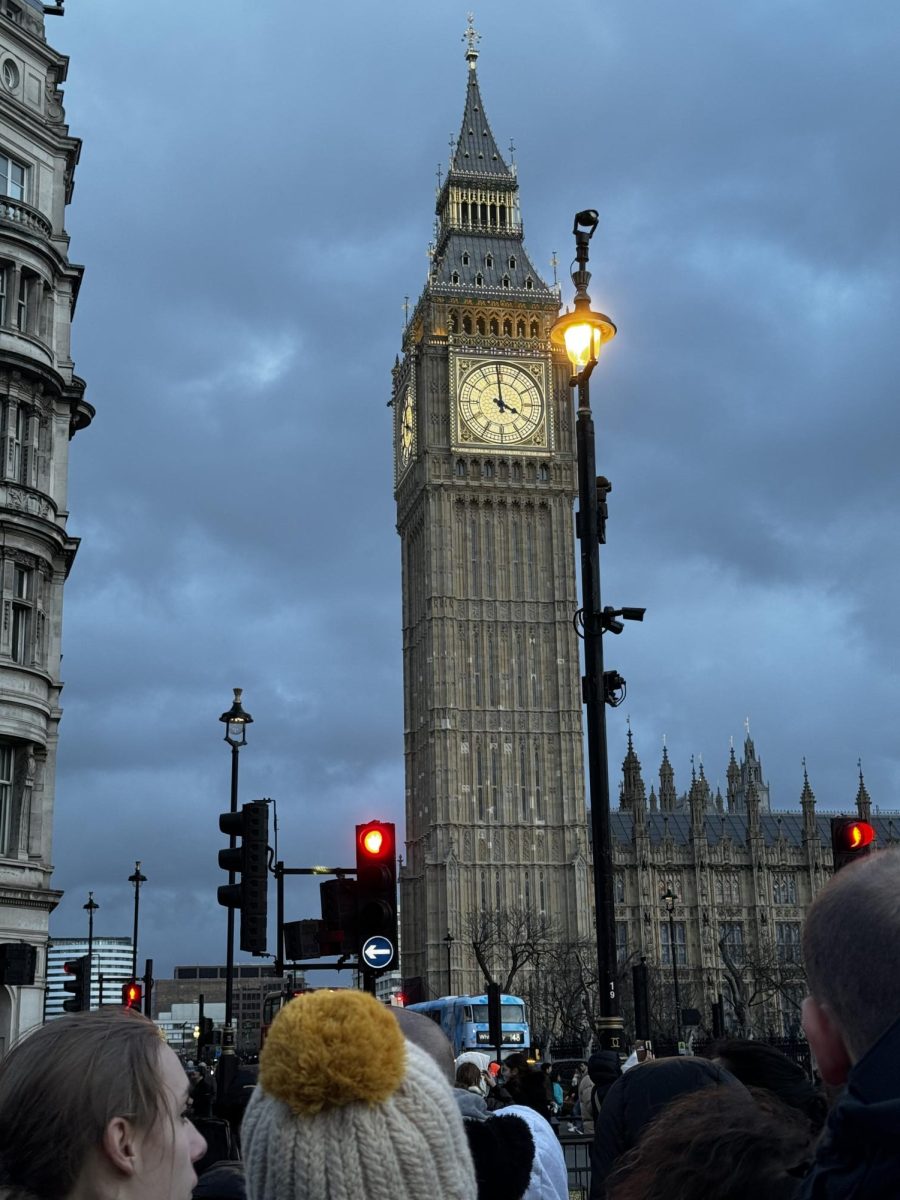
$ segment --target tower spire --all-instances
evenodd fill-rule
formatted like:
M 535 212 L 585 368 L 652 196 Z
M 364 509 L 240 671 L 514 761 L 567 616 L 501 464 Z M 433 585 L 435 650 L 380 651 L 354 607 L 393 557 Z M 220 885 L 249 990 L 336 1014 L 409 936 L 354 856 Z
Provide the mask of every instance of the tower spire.
M 856 800 L 856 804 L 858 815 L 860 820 L 867 821 L 871 821 L 871 800 L 865 785 L 861 762 L 858 758 L 859 785 Z
M 470 11 L 467 15 L 467 27 L 463 39 L 466 43 L 466 50 L 465 57 L 471 71 L 475 71 L 475 65 L 479 55 L 477 48 L 477 44 L 481 39 L 481 35 L 474 29 L 474 13 Z

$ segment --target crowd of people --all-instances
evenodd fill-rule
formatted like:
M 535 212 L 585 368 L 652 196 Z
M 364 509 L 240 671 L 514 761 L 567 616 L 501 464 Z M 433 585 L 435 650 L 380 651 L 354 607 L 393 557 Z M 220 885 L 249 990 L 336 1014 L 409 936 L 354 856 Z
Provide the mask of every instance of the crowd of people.
M 784 1055 L 762 1042 L 719 1042 L 712 1057 L 653 1058 L 641 1043 L 624 1063 L 614 1051 L 597 1051 L 572 1081 L 517 1054 L 499 1063 L 472 1051 L 456 1060 L 441 1029 L 421 1014 L 386 1007 L 367 994 L 350 990 L 309 992 L 285 1006 L 269 1030 L 256 1075 L 235 1079 L 234 1095 L 216 1098 L 213 1081 L 204 1070 L 189 1074 L 150 1021 L 129 1009 L 63 1016 L 26 1037 L 0 1062 L 0 1200 L 300 1200 L 565 1200 L 570 1192 L 560 1133 L 575 1122 L 591 1142 L 590 1200 L 876 1200 L 900 1196 L 900 851 L 884 850 L 836 874 L 811 905 L 802 935 L 809 994 L 803 1005 L 803 1026 L 820 1078 L 816 1083 Z M 240 1138 L 216 1155 L 201 1132 L 212 1106 Z

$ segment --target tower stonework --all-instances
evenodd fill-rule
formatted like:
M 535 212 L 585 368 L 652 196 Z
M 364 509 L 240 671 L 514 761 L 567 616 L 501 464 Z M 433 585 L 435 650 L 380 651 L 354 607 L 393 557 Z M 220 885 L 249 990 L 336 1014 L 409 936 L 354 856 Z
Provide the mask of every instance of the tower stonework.
M 0 1045 L 0 1055 L 23 1033 L 43 1020 L 49 916 L 62 894 L 51 889 L 51 839 L 61 686 L 60 667 L 63 587 L 79 543 L 67 531 L 68 442 L 75 432 L 89 424 L 94 412 L 84 399 L 84 383 L 73 372 L 69 332 L 83 269 L 69 262 L 65 217 L 81 143 L 68 134 L 60 87 L 66 76 L 67 59 L 47 44 L 44 12 L 59 11 L 34 0 L 4 0 L 0 8 L 0 528 L 0 606 Z
M 393 380 L 395 492 L 402 557 L 406 794 L 406 859 L 400 871 L 403 975 L 421 980 L 426 995 L 482 990 L 485 982 L 466 941 L 474 913 L 507 910 L 543 915 L 573 941 L 589 930 L 592 908 L 584 790 L 578 644 L 571 617 L 577 606 L 574 570 L 573 503 L 577 488 L 568 362 L 549 346 L 549 330 L 559 311 L 560 293 L 543 281 L 524 250 L 516 169 L 501 156 L 483 108 L 476 71 L 477 35 L 468 28 L 466 96 L 462 124 L 437 200 L 436 231 L 425 288 L 408 322 Z M 446 934 L 452 935 L 449 979 Z

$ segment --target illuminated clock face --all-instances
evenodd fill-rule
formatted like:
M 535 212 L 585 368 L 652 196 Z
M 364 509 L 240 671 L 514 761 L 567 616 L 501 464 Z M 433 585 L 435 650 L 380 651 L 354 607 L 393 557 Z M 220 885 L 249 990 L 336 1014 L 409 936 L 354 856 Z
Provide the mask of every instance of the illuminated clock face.
M 534 435 L 541 428 L 544 417 L 544 398 L 538 378 L 522 366 L 506 362 L 479 363 L 464 375 L 459 386 L 458 408 L 461 420 L 475 439 L 498 445 L 516 445 L 535 440 Z
M 401 467 L 405 467 L 409 462 L 414 449 L 415 437 L 415 428 L 413 398 L 412 389 L 408 389 L 404 398 L 400 419 L 399 438 L 399 455 Z

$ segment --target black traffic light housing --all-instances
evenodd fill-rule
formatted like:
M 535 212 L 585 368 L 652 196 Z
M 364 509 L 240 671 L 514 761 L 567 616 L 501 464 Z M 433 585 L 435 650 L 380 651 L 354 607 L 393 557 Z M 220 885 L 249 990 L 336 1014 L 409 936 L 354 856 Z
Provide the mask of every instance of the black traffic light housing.
M 122 1003 L 124 1008 L 131 1008 L 140 1012 L 143 998 L 143 989 L 141 983 L 136 980 L 130 980 L 122 986 Z
M 219 866 L 240 878 L 234 883 L 220 886 L 217 893 L 218 900 L 224 907 L 240 909 L 240 948 L 257 956 L 265 954 L 267 949 L 268 841 L 268 800 L 258 800 L 243 805 L 240 812 L 221 814 L 219 820 L 219 828 L 234 840 L 241 838 L 241 845 L 222 850 L 218 854 Z
M 75 1012 L 88 1011 L 90 1007 L 91 965 L 91 955 L 85 955 L 76 959 L 64 962 L 63 969 L 66 976 L 63 986 L 64 991 L 70 994 L 70 998 L 63 1001 L 63 1009 L 67 1012 Z
M 850 863 L 871 853 L 873 849 L 876 836 L 874 827 L 869 822 L 849 817 L 833 817 L 831 821 L 831 834 L 834 872 Z
M 397 863 L 395 825 L 388 822 L 370 821 L 356 826 L 357 894 L 357 941 L 366 969 L 377 971 L 397 969 Z M 365 958 L 365 945 L 375 936 L 386 939 L 393 951 L 390 957 L 383 955 L 379 957 L 376 964 Z

